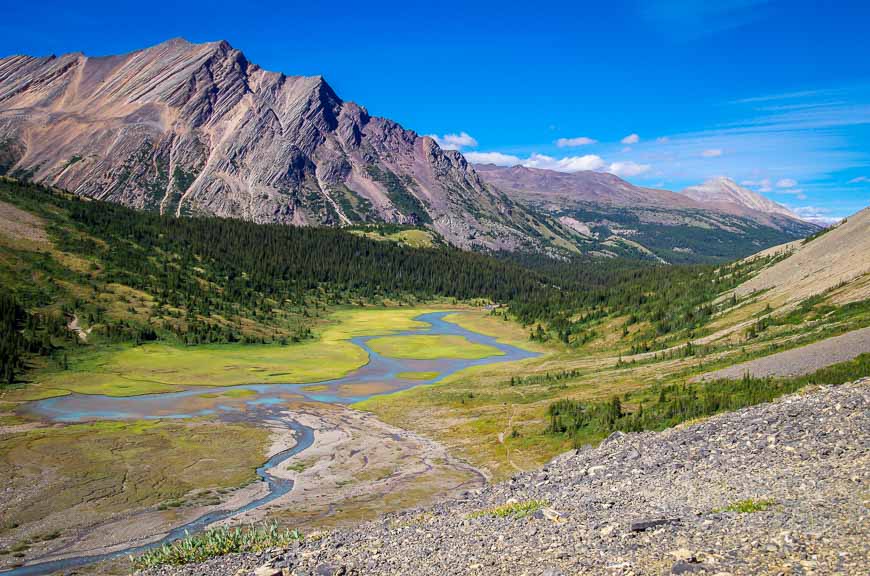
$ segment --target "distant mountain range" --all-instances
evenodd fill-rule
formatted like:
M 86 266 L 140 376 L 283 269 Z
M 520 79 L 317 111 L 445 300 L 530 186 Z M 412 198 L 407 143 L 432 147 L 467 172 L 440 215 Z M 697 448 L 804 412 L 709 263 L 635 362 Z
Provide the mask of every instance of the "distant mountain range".
M 628 256 L 645 255 L 669 262 L 691 262 L 727 260 L 814 233 L 820 227 L 800 219 L 785 208 L 725 178 L 718 178 L 681 193 L 635 186 L 612 174 L 590 171 L 567 173 L 519 166 L 509 167 L 485 164 L 474 166 L 482 179 L 503 191 L 512 198 L 556 219 L 581 234 L 584 251 L 606 256 Z
M 341 100 L 322 77 L 289 76 L 263 70 L 226 42 L 195 44 L 175 38 L 153 47 L 118 56 L 90 57 L 80 53 L 46 57 L 12 56 L 0 60 L 0 173 L 62 187 L 77 194 L 174 215 L 208 214 L 267 223 L 338 226 L 382 222 L 426 226 L 455 246 L 466 249 L 639 256 L 669 261 L 712 261 L 742 256 L 816 231 L 816 226 L 798 220 L 785 209 L 775 210 L 736 185 L 722 180 L 678 193 L 637 187 L 609 174 L 590 172 L 567 174 L 519 167 L 471 166 L 458 151 L 442 150 L 434 140 L 405 129 L 389 119 L 370 116 L 362 106 Z

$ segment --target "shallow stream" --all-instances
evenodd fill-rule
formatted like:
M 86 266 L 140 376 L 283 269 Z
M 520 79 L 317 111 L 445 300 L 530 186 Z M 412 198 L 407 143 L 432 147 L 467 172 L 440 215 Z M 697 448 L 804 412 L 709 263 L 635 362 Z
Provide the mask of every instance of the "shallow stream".
M 428 327 L 388 334 L 388 336 L 447 335 L 461 336 L 473 342 L 490 346 L 499 350 L 500 354 L 472 360 L 454 359 L 416 360 L 385 357 L 369 348 L 367 341 L 382 335 L 357 337 L 350 340 L 365 350 L 369 357 L 367 364 L 341 378 L 304 384 L 261 384 L 220 387 L 197 386 L 178 392 L 122 397 L 76 394 L 35 401 L 28 405 L 28 410 L 42 418 L 59 422 L 188 418 L 200 416 L 237 417 L 242 414 L 274 418 L 276 408 L 293 400 L 348 404 L 361 401 L 378 394 L 390 393 L 425 384 L 433 384 L 467 367 L 522 360 L 538 356 L 532 352 L 499 342 L 495 338 L 468 330 L 443 319 L 449 312 L 435 312 L 419 315 L 415 320 L 428 323 Z M 296 422 L 282 419 L 295 433 L 297 443 L 292 448 L 276 454 L 256 471 L 269 490 L 267 494 L 238 508 L 212 511 L 172 530 L 158 541 L 101 555 L 79 556 L 34 563 L 22 567 L 0 572 L 1 576 L 37 576 L 74 568 L 126 555 L 133 555 L 203 529 L 209 525 L 264 505 L 292 490 L 294 482 L 273 475 L 268 471 L 310 447 L 315 439 L 313 430 Z M 408 373 L 434 373 L 433 377 L 424 380 L 408 379 L 399 375 Z

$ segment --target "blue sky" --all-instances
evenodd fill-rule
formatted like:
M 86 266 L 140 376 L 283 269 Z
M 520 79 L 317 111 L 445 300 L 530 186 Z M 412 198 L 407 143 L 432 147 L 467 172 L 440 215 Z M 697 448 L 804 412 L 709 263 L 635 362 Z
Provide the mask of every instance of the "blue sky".
M 701 2 L 670 0 L 614 2 L 455 2 L 203 2 L 170 3 L 80 2 L 7 3 L 0 21 L 0 55 L 20 53 L 41 55 L 81 50 L 91 55 L 127 52 L 180 35 L 194 42 L 226 39 L 262 67 L 291 74 L 323 74 L 340 95 L 423 134 L 435 134 L 476 161 L 491 160 L 565 170 L 590 169 L 613 171 L 634 183 L 676 189 L 722 174 L 814 218 L 827 219 L 848 215 L 870 203 L 870 3 L 734 0 Z

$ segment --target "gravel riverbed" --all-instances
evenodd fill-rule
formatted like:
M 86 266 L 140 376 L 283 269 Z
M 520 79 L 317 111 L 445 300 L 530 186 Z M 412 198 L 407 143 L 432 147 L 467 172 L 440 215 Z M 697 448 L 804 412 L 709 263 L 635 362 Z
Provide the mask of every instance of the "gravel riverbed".
M 659 433 L 616 434 L 597 447 L 564 453 L 539 471 L 518 474 L 514 478 L 423 509 L 391 514 L 351 529 L 308 535 L 305 541 L 289 549 L 222 557 L 202 564 L 147 570 L 147 576 L 237 576 L 406 574 L 411 575 L 493 574 L 565 576 L 576 574 L 708 574 L 712 575 L 799 574 L 867 574 L 870 558 L 870 378 L 850 384 L 820 388 Z M 541 507 L 522 516 L 490 514 L 496 507 L 534 502 Z

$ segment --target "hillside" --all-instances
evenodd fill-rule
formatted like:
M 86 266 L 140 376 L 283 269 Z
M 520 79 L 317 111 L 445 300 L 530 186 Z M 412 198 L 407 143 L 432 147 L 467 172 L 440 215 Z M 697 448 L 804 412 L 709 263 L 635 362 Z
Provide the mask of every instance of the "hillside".
M 488 164 L 475 167 L 481 178 L 514 199 L 553 217 L 580 236 L 578 241 L 583 251 L 602 256 L 625 256 L 653 258 L 671 263 L 700 262 L 721 262 L 753 254 L 765 248 L 809 235 L 819 230 L 816 225 L 802 221 L 793 215 L 767 209 L 761 205 L 753 206 L 732 202 L 702 202 L 685 195 L 665 190 L 637 187 L 611 174 L 591 171 L 568 173 L 517 166 L 507 168 Z
M 203 576 L 306 574 L 541 574 L 549 576 L 612 573 L 645 575 L 694 573 L 748 575 L 794 573 L 859 574 L 870 561 L 866 540 L 866 494 L 859 488 L 870 462 L 870 382 L 866 381 L 823 388 L 659 433 L 615 434 L 596 448 L 588 447 L 563 454 L 538 471 L 519 474 L 509 480 L 430 507 L 387 516 L 354 529 L 330 532 L 276 551 L 229 556 L 189 566 L 155 568 L 144 572 L 149 576 Z
M 458 248 L 543 250 L 552 243 L 570 251 L 572 232 L 531 214 L 510 199 L 487 186 L 458 152 L 441 150 L 431 138 L 422 137 L 388 119 L 370 116 L 363 107 L 341 100 L 322 77 L 289 76 L 261 69 L 225 41 L 194 45 L 180 38 L 121 56 L 90 57 L 80 53 L 46 57 L 12 56 L 0 60 L 0 173 L 54 185 L 81 195 L 172 215 L 215 215 L 265 223 L 338 226 L 356 223 L 383 222 L 428 226 Z
M 870 298 L 870 226 L 870 207 L 851 216 L 840 224 L 802 242 L 791 244 L 774 250 L 789 256 L 764 269 L 756 276 L 740 286 L 737 290 L 738 295 L 745 296 L 755 292 L 766 291 L 763 298 L 796 301 L 831 290 L 843 284 L 852 284 L 852 289 L 837 300 L 842 303 Z

